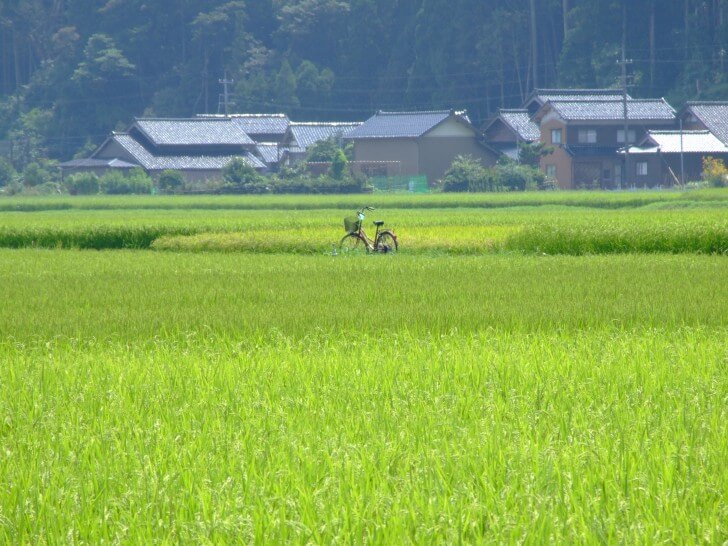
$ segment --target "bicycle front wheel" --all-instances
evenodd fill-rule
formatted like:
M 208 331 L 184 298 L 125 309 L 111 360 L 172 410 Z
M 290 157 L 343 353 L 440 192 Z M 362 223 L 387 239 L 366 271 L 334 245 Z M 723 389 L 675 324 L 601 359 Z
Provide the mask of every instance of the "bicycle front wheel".
M 397 252 L 398 248 L 398 243 L 396 235 L 390 231 L 384 231 L 377 237 L 376 246 L 376 251 L 384 253 L 392 253 Z
M 356 233 L 349 233 L 342 238 L 339 245 L 340 251 L 343 254 L 359 254 L 368 252 L 368 246 L 365 240 L 361 236 Z

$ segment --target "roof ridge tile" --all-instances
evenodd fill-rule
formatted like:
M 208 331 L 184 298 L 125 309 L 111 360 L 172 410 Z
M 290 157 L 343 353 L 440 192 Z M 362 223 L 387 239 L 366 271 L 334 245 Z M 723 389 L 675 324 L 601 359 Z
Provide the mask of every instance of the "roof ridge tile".
M 381 110 L 377 112 L 377 115 L 417 115 L 440 114 L 449 114 L 454 113 L 453 110 L 436 110 L 414 111 L 394 111 L 390 112 Z

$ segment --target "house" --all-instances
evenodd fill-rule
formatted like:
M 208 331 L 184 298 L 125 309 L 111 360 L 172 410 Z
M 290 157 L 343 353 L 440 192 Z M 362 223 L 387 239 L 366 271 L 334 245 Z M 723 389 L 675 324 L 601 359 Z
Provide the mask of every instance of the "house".
M 260 114 L 242 113 L 240 114 L 198 114 L 197 118 L 214 119 L 230 119 L 239 126 L 241 130 L 256 143 L 254 155 L 266 165 L 267 170 L 274 172 L 278 170 L 283 151 L 282 143 L 291 122 L 285 113 Z
M 527 109 L 500 109 L 496 117 L 487 122 L 483 129 L 484 136 L 489 145 L 494 149 L 514 160 L 519 160 L 519 144 L 537 142 L 540 138 L 540 131 L 538 125 L 532 121 L 530 113 Z
M 292 122 L 289 126 L 285 136 L 281 145 L 284 151 L 284 160 L 287 165 L 292 165 L 305 160 L 309 147 L 318 142 L 334 138 L 340 146 L 343 146 L 343 138 L 345 134 L 361 125 L 361 122 Z
M 133 169 L 139 167 L 137 163 L 132 163 L 116 158 L 106 159 L 81 158 L 68 161 L 60 164 L 62 176 L 66 176 L 78 173 L 85 172 L 92 173 L 100 177 L 110 171 L 116 171 L 126 175 Z
M 464 112 L 443 111 L 404 112 L 379 112 L 344 136 L 345 141 L 353 143 L 355 167 L 368 176 L 377 175 L 425 176 L 430 184 L 440 179 L 449 168 L 454 158 L 459 155 L 469 155 L 480 160 L 486 166 L 494 164 L 499 154 L 484 143 L 478 130 L 472 125 Z
M 671 130 L 669 131 L 649 131 L 640 143 L 636 146 L 630 147 L 629 154 L 635 164 L 637 172 L 649 173 L 649 185 L 673 186 L 692 180 L 699 180 L 702 173 L 703 159 L 708 156 L 728 161 L 728 146 L 707 130 Z
M 529 96 L 524 103 L 523 107 L 532 116 L 544 105 L 550 101 L 588 101 L 611 100 L 623 100 L 623 91 L 615 89 L 535 89 Z M 628 94 L 627 99 L 632 99 Z
M 624 102 L 608 97 L 593 97 L 588 99 L 570 100 L 549 100 L 539 108 L 532 119 L 540 126 L 541 142 L 553 146 L 554 152 L 541 160 L 541 168 L 563 188 L 599 188 L 610 189 L 645 185 L 650 182 L 652 173 L 644 171 L 644 164 L 630 161 L 628 157 L 617 152 L 626 145 L 642 141 L 649 130 L 674 130 L 676 121 L 674 109 L 663 99 L 630 99 L 626 100 L 627 112 L 627 130 L 625 135 Z
M 118 169 L 127 172 L 131 166 L 140 167 L 153 177 L 165 170 L 176 170 L 181 172 L 187 181 L 196 182 L 221 178 L 223 168 L 238 156 L 263 173 L 267 166 L 253 154 L 257 144 L 230 118 L 193 118 L 181 119 L 159 118 L 137 118 L 126 132 L 114 133 L 86 160 L 76 160 L 60 164 L 64 176 L 78 172 L 92 172 L 99 174 Z

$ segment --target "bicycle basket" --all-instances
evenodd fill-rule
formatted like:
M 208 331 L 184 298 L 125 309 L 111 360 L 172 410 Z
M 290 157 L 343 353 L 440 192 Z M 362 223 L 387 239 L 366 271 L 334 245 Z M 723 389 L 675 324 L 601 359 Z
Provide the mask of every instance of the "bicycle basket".
M 347 233 L 358 232 L 361 224 L 361 220 L 356 216 L 349 216 L 344 218 L 344 226 Z

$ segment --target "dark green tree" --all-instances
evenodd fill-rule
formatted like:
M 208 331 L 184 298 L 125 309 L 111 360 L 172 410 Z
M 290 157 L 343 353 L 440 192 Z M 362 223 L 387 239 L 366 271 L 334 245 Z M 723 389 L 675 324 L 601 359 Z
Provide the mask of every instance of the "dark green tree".
M 343 150 L 339 148 L 332 159 L 330 170 L 330 174 L 333 179 L 338 180 L 342 180 L 347 173 L 348 164 L 348 160 Z
M 297 83 L 295 75 L 288 60 L 284 60 L 278 73 L 275 80 L 275 92 L 276 106 L 285 111 L 295 110 L 299 105 L 299 100 L 297 96 Z
M 519 160 L 521 164 L 530 166 L 535 168 L 539 167 L 540 159 L 553 153 L 554 149 L 553 147 L 540 142 L 530 143 L 520 142 L 518 149 Z

